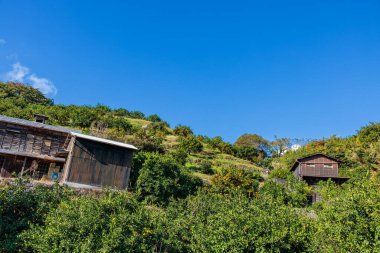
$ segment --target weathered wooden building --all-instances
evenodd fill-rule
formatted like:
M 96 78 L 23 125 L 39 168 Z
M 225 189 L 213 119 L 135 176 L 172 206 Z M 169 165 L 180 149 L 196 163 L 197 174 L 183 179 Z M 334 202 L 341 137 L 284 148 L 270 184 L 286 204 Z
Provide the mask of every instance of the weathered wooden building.
M 341 184 L 347 181 L 349 178 L 339 176 L 339 167 L 340 161 L 334 158 L 320 153 L 315 154 L 299 158 L 295 162 L 291 169 L 296 178 L 303 180 L 309 185 L 313 186 L 317 184 L 318 182 L 323 181 L 331 180 L 338 184 Z M 313 201 L 317 201 L 319 197 L 317 193 L 313 193 Z
M 108 186 L 120 189 L 125 188 L 128 184 L 131 166 L 133 151 L 137 149 L 131 145 L 83 134 L 78 131 L 63 127 L 48 125 L 44 123 L 47 118 L 40 115 L 36 115 L 36 122 L 4 116 L 0 116 L 0 177 L 30 176 L 33 180 L 55 181 L 75 187 L 99 187 Z

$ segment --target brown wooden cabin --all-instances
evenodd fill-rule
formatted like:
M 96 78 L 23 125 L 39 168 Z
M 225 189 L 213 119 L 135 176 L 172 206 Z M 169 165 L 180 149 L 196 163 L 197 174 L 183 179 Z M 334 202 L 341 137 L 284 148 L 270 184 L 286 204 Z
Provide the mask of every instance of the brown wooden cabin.
M 292 167 L 291 170 L 296 177 L 300 180 L 304 180 L 308 185 L 315 186 L 318 182 L 322 181 L 326 181 L 330 179 L 339 185 L 347 181 L 349 178 L 339 176 L 339 167 L 340 161 L 334 158 L 320 153 L 315 154 L 311 155 L 300 158 L 298 158 Z M 320 197 L 316 193 L 312 193 L 312 201 L 318 201 Z
M 131 145 L 83 134 L 78 131 L 58 126 L 47 125 L 43 123 L 48 118 L 41 115 L 36 115 L 36 122 L 4 116 L 0 115 L 0 177 L 5 178 L 19 176 L 28 176 L 35 180 L 39 180 L 48 182 L 55 181 L 74 187 L 89 188 L 94 188 L 107 186 L 119 189 L 127 188 L 131 167 L 133 151 L 137 149 Z

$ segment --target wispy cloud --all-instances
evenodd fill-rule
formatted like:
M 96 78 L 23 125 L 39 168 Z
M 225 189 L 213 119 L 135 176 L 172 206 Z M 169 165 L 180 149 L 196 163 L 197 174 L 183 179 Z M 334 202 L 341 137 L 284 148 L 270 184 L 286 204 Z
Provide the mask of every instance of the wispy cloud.
M 19 62 L 16 63 L 12 65 L 12 70 L 6 73 L 5 74 L 5 79 L 6 81 L 25 82 L 25 78 L 28 74 L 29 72 L 29 68 L 21 65 Z
M 46 95 L 56 95 L 57 93 L 57 89 L 53 82 L 52 82 L 46 78 L 38 77 L 35 73 L 29 74 L 31 70 L 27 67 L 22 65 L 18 62 L 13 64 L 12 65 L 12 70 L 11 70 L 4 75 L 5 79 L 5 81 L 13 81 L 17 82 L 28 83 L 33 87 L 39 90 Z
M 1 39 L 0 37 L 0 46 L 4 45 L 5 43 L 6 45 L 6 40 L 5 39 Z
M 30 80 L 32 86 L 37 89 L 41 91 L 42 93 L 47 94 L 55 95 L 57 94 L 57 90 L 54 84 L 49 80 L 45 78 L 41 78 L 37 76 L 34 74 L 33 74 L 28 77 L 28 80 Z

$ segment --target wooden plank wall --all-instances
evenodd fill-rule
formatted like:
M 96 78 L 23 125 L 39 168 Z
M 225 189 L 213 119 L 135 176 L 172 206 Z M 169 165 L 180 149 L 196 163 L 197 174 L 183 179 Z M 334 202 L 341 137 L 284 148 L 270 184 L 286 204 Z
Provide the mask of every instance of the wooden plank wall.
M 132 150 L 127 149 L 111 145 L 96 142 L 79 138 L 77 138 L 73 150 L 73 154 L 70 166 L 69 167 L 69 173 L 67 181 L 75 183 L 84 184 L 95 186 L 108 186 L 122 189 L 126 187 L 128 182 L 132 159 Z
M 0 149 L 11 150 L 21 152 L 33 153 L 33 154 L 54 156 L 58 151 L 64 151 L 63 145 L 67 136 L 67 134 L 49 131 L 50 130 L 39 130 L 32 128 L 3 123 L 0 122 Z
M 338 177 L 338 164 L 336 161 L 324 156 L 315 156 L 302 160 L 301 167 L 301 175 L 304 176 L 328 177 Z M 325 164 L 332 166 L 330 167 L 325 167 Z

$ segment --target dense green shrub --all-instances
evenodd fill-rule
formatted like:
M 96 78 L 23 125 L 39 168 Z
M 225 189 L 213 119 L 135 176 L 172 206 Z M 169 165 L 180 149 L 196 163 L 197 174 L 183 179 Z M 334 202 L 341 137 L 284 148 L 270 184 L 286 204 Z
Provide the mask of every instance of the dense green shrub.
M 214 174 L 214 170 L 212 168 L 212 163 L 210 161 L 206 160 L 202 160 L 198 165 L 199 169 L 199 171 L 205 174 L 210 174 L 210 175 Z
M 259 156 L 259 152 L 258 149 L 252 146 L 243 146 L 239 147 L 235 147 L 235 156 L 239 157 L 239 158 L 251 161 L 255 161 L 255 159 Z
M 309 197 L 312 190 L 304 181 L 300 181 L 296 179 L 293 175 L 288 175 L 288 177 L 279 181 L 271 180 L 265 181 L 259 192 L 261 195 L 269 197 L 274 199 L 278 202 L 282 203 L 289 206 L 298 207 L 306 207 L 309 203 Z
M 261 176 L 257 173 L 236 168 L 225 168 L 219 173 L 215 174 L 212 178 L 210 183 L 208 187 L 211 192 L 215 192 L 225 194 L 233 193 L 237 190 L 243 192 L 252 198 L 258 190 L 259 184 L 259 180 L 261 180 Z
M 40 185 L 34 187 L 28 186 L 28 182 L 20 179 L 16 181 L 16 184 L 0 187 L 0 252 L 19 252 L 23 247 L 21 240 L 18 236 L 21 232 L 29 228 L 30 224 L 39 225 L 43 225 L 45 217 L 49 211 L 55 209 L 58 204 L 72 195 L 70 191 L 57 185 L 52 188 Z
M 320 252 L 380 252 L 380 204 L 379 183 L 365 179 L 345 184 L 341 187 L 337 187 L 334 183 L 330 182 L 324 183 L 320 191 L 323 201 L 316 206 L 317 217 L 316 218 L 316 230 L 314 243 L 315 251 Z
M 29 230 L 22 234 L 25 244 L 36 252 L 67 252 L 76 253 L 109 252 L 156 252 L 160 250 L 162 237 L 160 233 L 161 229 L 157 227 L 156 217 L 160 215 L 157 210 L 151 210 L 138 202 L 134 197 L 127 193 L 119 192 L 107 192 L 100 197 L 84 196 L 71 199 L 60 204 L 56 210 L 52 210 L 46 219 L 44 226 L 34 226 Z
M 187 152 L 188 154 L 193 153 L 201 152 L 203 150 L 203 146 L 202 144 L 196 137 L 192 136 L 187 136 L 189 137 L 180 137 L 179 140 L 179 148 Z
M 358 137 L 361 142 L 364 143 L 376 142 L 380 140 L 380 124 L 378 123 L 371 123 L 371 124 L 360 129 L 357 134 Z
M 187 160 L 188 154 L 185 150 L 181 149 L 177 149 L 173 151 L 170 154 L 177 163 L 183 166 L 185 165 Z
M 269 153 L 270 147 L 270 142 L 259 135 L 255 134 L 243 134 L 238 138 L 234 144 L 235 146 L 240 147 L 253 147 L 257 149 L 258 150 L 265 152 L 266 155 L 265 156 Z
M 185 173 L 181 168 L 181 166 L 169 155 L 151 154 L 147 154 L 137 181 L 137 189 L 136 191 L 139 197 L 149 203 L 162 204 L 167 204 L 170 198 L 183 198 L 195 192 L 198 186 L 202 185 L 201 180 Z
M 176 126 L 173 130 L 173 133 L 178 136 L 184 137 L 188 137 L 194 135 L 194 134 L 190 127 L 181 125 Z
M 108 117 L 104 119 L 104 120 L 106 124 L 109 128 L 113 128 L 124 134 L 131 133 L 133 128 L 132 125 L 127 118 L 119 117 Z
M 165 151 L 164 146 L 162 145 L 164 138 L 160 135 L 155 135 L 150 133 L 145 129 L 140 129 L 135 133 L 135 137 L 132 141 L 132 144 L 136 145 L 140 150 L 147 152 L 153 152 L 164 153 Z
M 145 114 L 139 111 L 130 111 L 128 116 L 132 118 L 139 119 L 145 119 Z
M 168 124 L 164 122 L 152 122 L 146 127 L 146 131 L 151 135 L 162 136 L 162 137 L 169 134 Z
M 0 98 L 1 100 L 5 99 L 10 98 L 14 101 L 17 100 L 19 101 L 18 105 L 20 105 L 20 103 L 24 102 L 24 106 L 25 105 L 29 103 L 32 104 L 51 105 L 53 104 L 53 100 L 45 97 L 40 91 L 29 86 L 24 85 L 19 83 L 9 82 L 6 83 L 0 82 Z
M 197 196 L 188 198 L 184 201 L 174 202 L 170 205 L 167 212 L 168 220 L 168 230 L 169 236 L 166 244 L 170 246 L 174 252 L 313 252 L 309 249 L 312 229 L 309 219 L 303 214 L 285 205 L 266 198 L 251 199 L 247 198 L 245 194 L 224 195 L 200 192 Z

